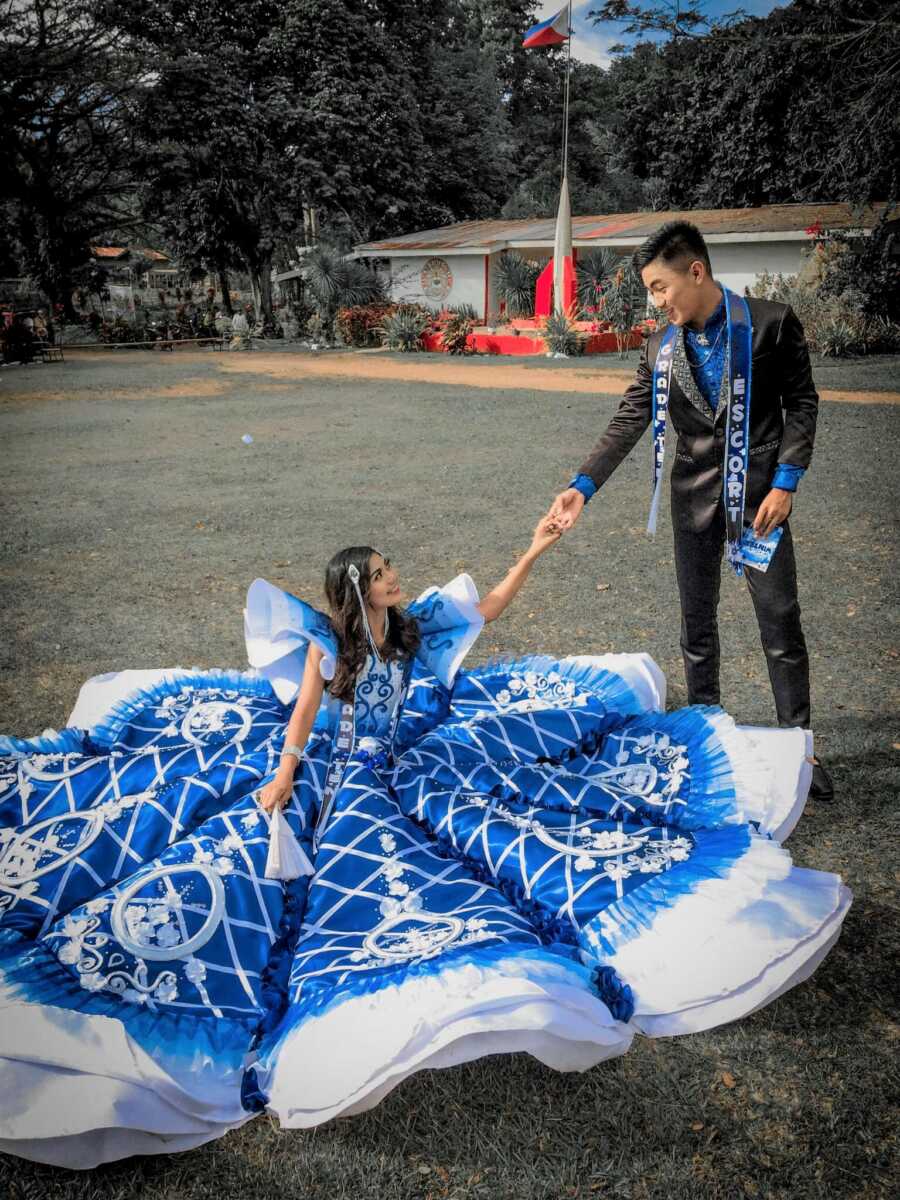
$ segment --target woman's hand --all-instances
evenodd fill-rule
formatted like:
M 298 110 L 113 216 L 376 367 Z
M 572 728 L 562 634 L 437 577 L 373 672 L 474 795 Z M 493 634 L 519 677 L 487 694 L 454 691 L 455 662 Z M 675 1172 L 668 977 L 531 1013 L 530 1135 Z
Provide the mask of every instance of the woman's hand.
M 257 802 L 265 812 L 270 813 L 277 807 L 283 809 L 290 800 L 293 788 L 293 778 L 289 779 L 284 775 L 278 773 L 257 793 Z
M 562 530 L 557 520 L 548 513 L 539 522 L 534 531 L 529 553 L 536 556 L 543 553 L 559 540 L 562 535 Z

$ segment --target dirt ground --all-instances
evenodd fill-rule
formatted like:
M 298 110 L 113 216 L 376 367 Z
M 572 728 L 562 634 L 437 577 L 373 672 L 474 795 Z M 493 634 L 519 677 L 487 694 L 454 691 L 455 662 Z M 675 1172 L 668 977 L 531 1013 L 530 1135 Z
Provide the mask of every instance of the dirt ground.
M 0 730 L 26 736 L 63 723 L 86 676 L 128 667 L 245 665 L 241 609 L 249 581 L 261 575 L 319 605 L 325 562 L 344 544 L 370 543 L 392 555 L 410 596 L 465 569 L 483 591 L 501 579 L 541 514 L 605 426 L 632 369 L 589 363 L 501 363 L 376 354 L 307 355 L 252 353 L 74 353 L 66 363 L 0 371 L 2 499 Z M 584 1197 L 889 1196 L 894 1128 L 886 1104 L 891 1000 L 890 948 L 896 940 L 896 897 L 887 849 L 900 753 L 897 699 L 896 459 L 900 437 L 894 365 L 817 375 L 825 391 L 813 467 L 801 484 L 793 520 L 802 607 L 811 654 L 816 744 L 833 770 L 839 798 L 833 806 L 810 806 L 790 844 L 800 864 L 841 872 L 857 895 L 842 940 L 814 980 L 738 1026 L 671 1042 L 642 1042 L 629 1056 L 578 1079 L 556 1076 L 528 1060 L 493 1060 L 413 1079 L 374 1113 L 309 1134 L 276 1136 L 263 1120 L 209 1150 L 98 1174 L 96 1191 L 63 1174 L 8 1168 L 19 1196 L 207 1195 L 193 1179 L 210 1168 L 230 1194 L 390 1197 Z M 579 526 L 539 563 L 519 602 L 483 636 L 472 656 L 648 650 L 670 678 L 670 705 L 684 703 L 670 527 L 664 510 L 656 540 L 645 537 L 650 449 L 646 438 L 591 504 Z M 770 723 L 774 710 L 746 587 L 726 576 L 722 584 L 723 701 L 740 722 Z M 252 1164 L 265 1186 L 242 1180 L 239 1163 Z M 738 1080 L 737 1089 L 721 1088 L 723 1069 Z M 516 1183 L 528 1158 L 529 1188 Z

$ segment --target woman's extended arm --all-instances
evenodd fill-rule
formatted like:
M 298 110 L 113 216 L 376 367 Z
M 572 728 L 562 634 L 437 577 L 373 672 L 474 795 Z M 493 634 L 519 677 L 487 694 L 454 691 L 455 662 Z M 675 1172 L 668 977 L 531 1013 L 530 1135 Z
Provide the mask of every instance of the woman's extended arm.
M 561 533 L 555 521 L 548 516 L 542 518 L 536 527 L 530 547 L 509 572 L 503 581 L 499 584 L 481 600 L 477 607 L 487 623 L 499 617 L 512 601 L 523 585 L 537 559 L 560 538 Z
M 284 745 L 305 747 L 321 703 L 324 690 L 324 682 L 319 668 L 323 655 L 316 645 L 310 644 L 307 654 L 301 686 L 293 711 L 285 732 Z M 284 808 L 291 796 L 295 771 L 299 760 L 295 754 L 283 754 L 276 774 L 259 793 L 258 800 L 264 811 L 271 812 L 277 806 Z

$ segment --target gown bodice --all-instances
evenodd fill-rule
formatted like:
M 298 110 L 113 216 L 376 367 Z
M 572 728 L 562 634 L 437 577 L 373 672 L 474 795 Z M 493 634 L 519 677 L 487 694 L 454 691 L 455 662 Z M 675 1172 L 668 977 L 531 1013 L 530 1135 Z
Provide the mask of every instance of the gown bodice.
M 393 718 L 403 694 L 404 674 L 404 664 L 402 660 L 382 661 L 370 653 L 367 657 L 356 683 L 354 702 L 354 725 L 356 737 L 383 739 L 389 735 Z

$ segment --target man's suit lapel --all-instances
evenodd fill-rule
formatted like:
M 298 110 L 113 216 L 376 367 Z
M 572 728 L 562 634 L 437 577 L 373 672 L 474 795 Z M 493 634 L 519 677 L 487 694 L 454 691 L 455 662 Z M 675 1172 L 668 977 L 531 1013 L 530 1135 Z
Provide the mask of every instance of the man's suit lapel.
M 715 414 L 713 414 L 697 385 L 686 354 L 684 339 L 684 331 L 682 327 L 677 334 L 673 354 L 673 375 L 675 382 L 687 400 L 700 412 L 703 417 L 714 424 L 727 409 L 729 389 L 727 360 L 722 375 Z
M 684 329 L 680 328 L 676 337 L 673 354 L 673 377 L 685 397 L 701 414 L 705 418 L 712 423 L 714 418 L 711 409 L 702 395 L 696 383 L 686 355 L 684 339 Z M 721 407 L 721 390 L 719 403 Z

